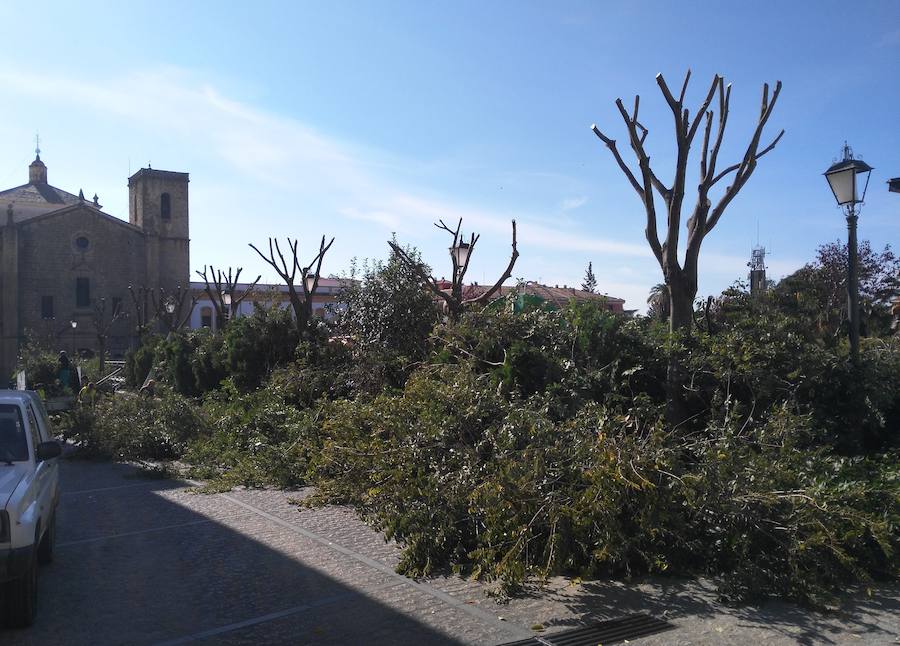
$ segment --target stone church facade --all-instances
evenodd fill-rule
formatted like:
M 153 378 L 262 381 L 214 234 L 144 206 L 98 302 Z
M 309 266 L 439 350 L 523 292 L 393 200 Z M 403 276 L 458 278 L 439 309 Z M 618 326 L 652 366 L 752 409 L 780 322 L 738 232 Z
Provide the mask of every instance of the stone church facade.
M 49 185 L 47 168 L 38 154 L 29 167 L 28 183 L 0 192 L 0 388 L 14 369 L 19 349 L 27 336 L 33 336 L 55 348 L 73 352 L 97 349 L 97 330 L 119 310 L 127 312 L 133 309 L 128 286 L 171 289 L 190 285 L 188 173 L 142 168 L 129 178 L 129 218 L 127 222 L 103 211 L 96 196 L 90 201 Z M 134 321 L 126 316 L 114 321 L 108 330 L 106 349 L 112 357 L 121 354 L 134 343 Z

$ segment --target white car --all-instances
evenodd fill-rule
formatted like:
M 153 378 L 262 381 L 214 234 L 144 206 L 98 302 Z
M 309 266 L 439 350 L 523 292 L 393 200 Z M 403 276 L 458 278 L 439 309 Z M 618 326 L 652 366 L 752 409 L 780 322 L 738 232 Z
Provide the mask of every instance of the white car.
M 58 458 L 61 453 L 61 445 L 53 439 L 51 426 L 45 407 L 35 392 L 0 390 L 0 600 L 6 627 L 25 627 L 32 623 L 36 609 L 37 564 L 52 561 L 55 533 L 55 513 L 59 501 Z

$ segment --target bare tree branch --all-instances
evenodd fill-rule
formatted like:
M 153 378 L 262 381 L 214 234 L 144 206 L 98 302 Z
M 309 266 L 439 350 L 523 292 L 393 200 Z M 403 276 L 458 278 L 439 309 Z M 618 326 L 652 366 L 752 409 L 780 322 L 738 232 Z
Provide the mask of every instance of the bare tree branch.
M 404 264 L 418 275 L 422 283 L 426 286 L 436 295 L 443 299 L 448 304 L 448 308 L 452 303 L 452 296 L 441 289 L 433 277 L 425 269 L 424 263 L 416 261 L 407 254 L 399 245 L 392 241 L 388 241 L 389 246 Z
M 477 297 L 463 301 L 463 304 L 477 303 L 482 304 L 487 303 L 490 298 L 499 290 L 504 282 L 511 277 L 514 266 L 519 255 L 517 247 L 517 236 L 516 221 L 512 219 L 512 250 L 510 260 L 505 271 L 494 285 L 488 290 Z
M 294 312 L 298 328 L 302 334 L 306 332 L 312 320 L 313 310 L 312 296 L 318 287 L 322 263 L 325 255 L 334 242 L 334 237 L 326 246 L 323 235 L 318 252 L 308 266 L 301 267 L 299 260 L 299 239 L 287 239 L 292 258 L 290 264 L 286 260 L 277 239 L 269 238 L 269 253 L 268 257 L 264 254 L 253 244 L 248 244 L 263 260 L 273 268 L 286 285 L 291 306 Z M 307 283 L 307 277 L 313 265 L 316 267 L 311 288 Z M 301 275 L 302 295 L 298 292 L 295 282 L 298 271 Z
M 637 181 L 634 175 L 622 158 L 617 149 L 616 145 L 616 141 L 605 136 L 594 123 L 591 128 L 595 135 L 603 141 L 610 150 L 623 173 L 624 173 L 634 189 L 643 201 L 643 190 L 641 186 Z
M 255 280 L 242 290 L 238 291 L 239 278 L 244 268 L 239 267 L 233 272 L 231 267 L 227 267 L 227 274 L 221 270 L 216 270 L 213 265 L 205 266 L 203 270 L 195 272 L 204 280 L 206 292 L 216 312 L 216 319 L 221 327 L 236 317 L 241 304 L 253 291 L 261 279 L 261 275 L 257 276 Z M 229 297 L 230 303 L 225 302 L 226 293 Z
M 711 180 L 710 186 L 714 185 L 723 178 L 732 172 L 741 168 L 744 164 L 743 160 L 742 162 L 732 165 L 722 171 Z M 754 161 L 759 159 L 767 153 L 774 149 L 777 144 L 785 133 L 786 132 L 782 129 L 773 141 L 764 149 L 754 156 Z

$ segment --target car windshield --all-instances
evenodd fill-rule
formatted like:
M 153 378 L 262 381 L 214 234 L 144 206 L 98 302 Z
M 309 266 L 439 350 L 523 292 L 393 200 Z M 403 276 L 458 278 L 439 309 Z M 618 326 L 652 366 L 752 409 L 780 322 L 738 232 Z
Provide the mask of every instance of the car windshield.
M 20 409 L 17 405 L 0 404 L 0 462 L 19 461 L 27 461 L 29 457 L 25 429 Z

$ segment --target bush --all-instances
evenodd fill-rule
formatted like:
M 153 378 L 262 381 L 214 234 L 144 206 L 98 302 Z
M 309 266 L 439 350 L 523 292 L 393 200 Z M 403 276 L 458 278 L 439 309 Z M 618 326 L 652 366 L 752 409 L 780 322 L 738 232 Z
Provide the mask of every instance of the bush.
M 599 305 L 572 303 L 556 312 L 537 307 L 518 312 L 502 303 L 435 327 L 432 300 L 391 262 L 368 271 L 362 285 L 349 291 L 350 306 L 340 322 L 341 335 L 327 340 L 324 326 L 300 344 L 288 311 L 264 310 L 232 322 L 222 336 L 205 331 L 153 342 L 161 380 L 183 393 L 203 396 L 194 402 L 164 388 L 159 399 L 108 398 L 72 414 L 70 431 L 95 453 L 119 457 L 187 457 L 197 474 L 221 486 L 318 485 L 317 502 L 349 503 L 403 547 L 400 569 L 414 576 L 451 568 L 499 582 L 502 591 L 513 590 L 529 577 L 563 573 L 584 576 L 625 576 L 650 573 L 712 576 L 728 599 L 750 599 L 774 595 L 820 606 L 849 586 L 898 577 L 900 474 L 897 445 L 900 404 L 900 339 L 866 339 L 858 367 L 848 361 L 846 344 L 810 325 L 808 310 L 801 316 L 769 298 L 752 298 L 737 286 L 698 313 L 698 329 L 692 337 L 672 339 L 658 322 L 611 314 Z M 685 395 L 692 417 L 674 430 L 662 423 L 666 369 L 673 347 L 684 357 Z M 135 366 L 151 351 L 132 357 Z
M 747 426 L 725 412 L 701 434 L 688 437 L 665 432 L 659 425 L 659 409 L 651 405 L 622 416 L 598 404 L 587 404 L 570 421 L 554 421 L 542 396 L 516 403 L 497 398 L 488 378 L 460 366 L 447 366 L 411 376 L 402 394 L 381 396 L 370 402 L 334 402 L 323 415 L 321 450 L 313 453 L 309 473 L 319 479 L 321 500 L 352 503 L 379 528 L 404 546 L 400 569 L 411 575 L 424 575 L 443 567 L 471 570 L 472 574 L 502 581 L 505 590 L 514 589 L 528 576 L 562 572 L 579 575 L 664 573 L 683 575 L 704 574 L 719 578 L 724 595 L 742 599 L 771 595 L 817 604 L 849 585 L 897 575 L 899 471 L 895 455 L 869 459 L 835 457 L 823 449 L 801 451 L 798 444 L 813 433 L 809 418 L 780 407 L 768 418 Z
M 162 339 L 159 337 L 148 337 L 143 339 L 142 343 L 135 349 L 128 351 L 125 356 L 125 370 L 126 386 L 130 389 L 135 390 L 139 388 L 143 385 L 151 370 L 155 362 L 156 354 L 156 350 Z
M 285 403 L 284 385 L 273 384 L 249 394 L 242 394 L 231 383 L 226 383 L 221 390 L 210 394 L 203 402 L 203 415 L 211 422 L 208 430 L 191 444 L 186 459 L 201 467 L 196 474 L 230 485 L 260 486 L 271 484 L 286 487 L 304 483 L 309 453 L 315 446 L 317 416 L 312 410 L 302 410 Z
M 78 366 L 86 363 L 78 358 L 69 357 L 70 365 L 70 383 L 66 384 L 61 383 L 59 379 L 59 354 L 54 352 L 46 345 L 34 338 L 29 337 L 20 350 L 17 359 L 16 371 L 25 370 L 27 388 L 39 391 L 43 397 L 51 397 L 70 396 L 77 393 L 79 387 L 77 371 Z M 10 375 L 10 382 L 15 384 L 15 375 Z M 8 383 L 2 383 L 0 387 L 6 388 Z
M 225 367 L 235 386 L 244 392 L 258 388 L 272 370 L 278 366 L 288 364 L 294 357 L 299 338 L 291 310 L 276 307 L 268 308 L 257 307 L 251 316 L 237 318 L 229 323 L 224 333 L 223 344 L 226 359 Z
M 77 443 L 82 455 L 126 460 L 145 459 L 167 460 L 180 458 L 191 440 L 204 432 L 206 421 L 190 400 L 162 386 L 157 386 L 157 397 L 148 397 L 127 393 L 98 397 L 93 405 L 81 405 L 69 413 L 64 423 L 64 435 Z
M 342 291 L 340 299 L 345 305 L 339 316 L 338 325 L 342 332 L 353 339 L 355 348 L 362 354 L 380 357 L 400 357 L 409 362 L 423 359 L 428 349 L 428 339 L 437 320 L 437 309 L 431 294 L 422 286 L 418 276 L 393 251 L 386 264 L 378 262 L 364 268 L 360 283 L 352 283 Z M 418 251 L 407 249 L 412 258 L 419 260 Z

